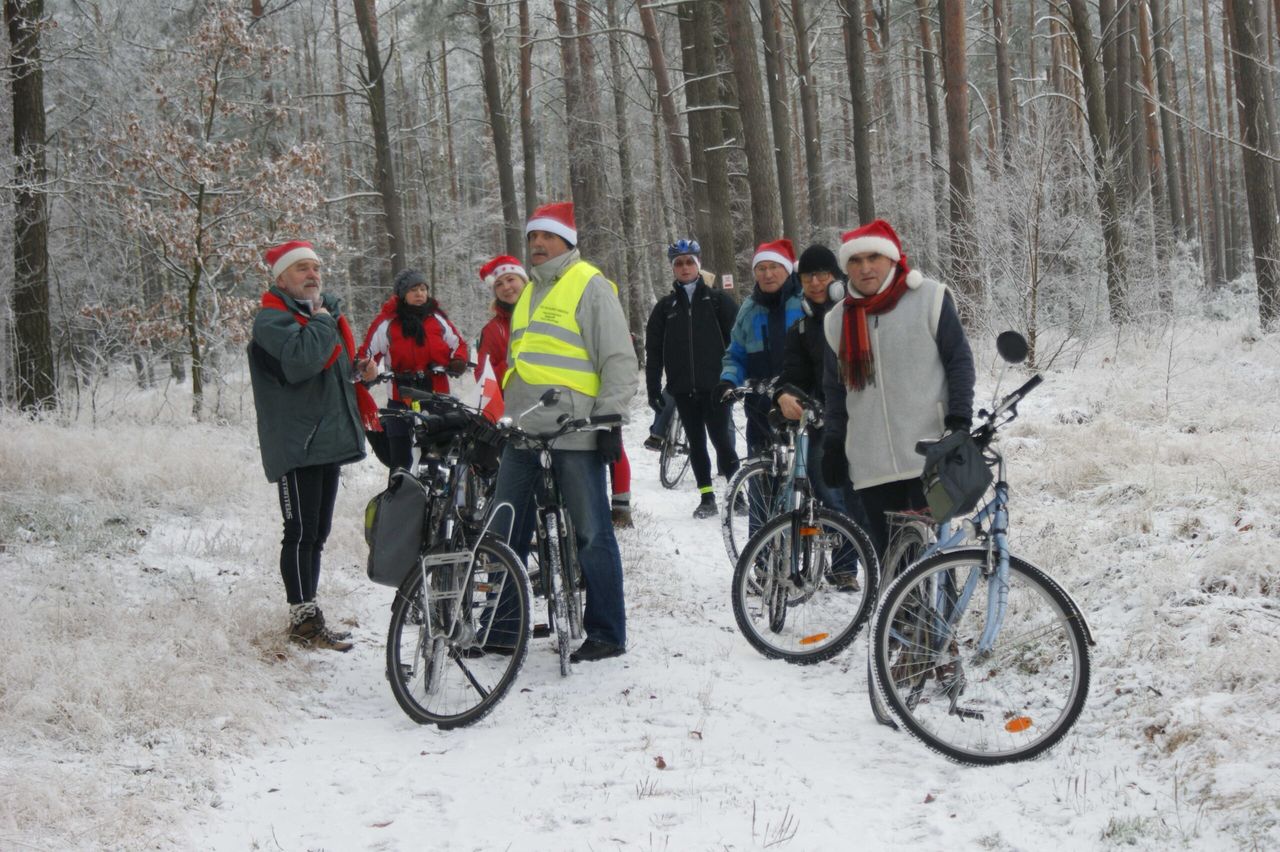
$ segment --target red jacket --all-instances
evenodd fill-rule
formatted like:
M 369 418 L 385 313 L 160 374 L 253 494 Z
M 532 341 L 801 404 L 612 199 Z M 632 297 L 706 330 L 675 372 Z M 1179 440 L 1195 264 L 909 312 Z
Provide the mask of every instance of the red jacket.
M 492 363 L 496 378 L 500 384 L 507 370 L 507 358 L 511 329 L 511 313 L 498 310 L 482 329 L 477 352 L 475 376 L 479 381 L 486 358 Z
M 442 311 L 438 310 L 427 315 L 423 320 L 424 340 L 422 344 L 405 335 L 395 312 L 396 307 L 394 297 L 386 303 L 370 328 L 360 352 L 380 363 L 385 359 L 390 370 L 396 373 L 430 372 L 433 366 L 445 367 L 452 359 L 468 359 L 468 349 L 457 329 Z M 431 389 L 438 393 L 450 393 L 449 377 L 442 373 L 431 374 Z M 391 388 L 391 398 L 402 402 L 397 383 L 393 382 Z

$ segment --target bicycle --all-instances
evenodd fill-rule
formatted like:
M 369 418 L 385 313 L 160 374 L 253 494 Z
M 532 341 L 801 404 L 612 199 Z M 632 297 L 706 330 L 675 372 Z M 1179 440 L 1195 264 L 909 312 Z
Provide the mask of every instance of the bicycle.
M 809 483 L 805 462 L 806 431 L 814 416 L 814 402 L 801 398 L 802 415 L 798 421 L 787 421 L 778 428 L 782 438 L 775 447 L 788 449 L 773 459 L 780 465 L 772 469 L 775 497 L 786 502 L 771 506 L 771 514 L 745 544 L 735 566 L 732 584 L 732 604 L 737 625 L 750 644 L 764 656 L 807 665 L 829 659 L 849 645 L 872 612 L 878 587 L 879 565 L 868 534 L 847 516 L 820 504 Z
M 567 676 L 570 672 L 571 642 L 585 638 L 583 619 L 583 578 L 578 558 L 576 538 L 570 518 L 563 505 L 558 478 L 554 468 L 551 446 L 555 440 L 571 432 L 609 429 L 621 422 L 621 415 L 606 415 L 575 419 L 566 414 L 561 416 L 557 430 L 547 434 L 535 435 L 520 429 L 516 424 L 522 417 L 541 406 L 550 407 L 559 401 L 561 393 L 558 388 L 548 388 L 535 405 L 519 415 L 514 421 L 503 417 L 498 427 L 512 446 L 537 452 L 541 474 L 539 486 L 534 490 L 536 511 L 534 532 L 536 540 L 541 590 L 548 602 L 549 626 L 555 637 L 561 676 Z M 509 513 L 514 530 L 516 513 L 509 502 L 493 504 L 489 520 L 503 512 Z
M 490 533 L 474 505 L 464 499 L 468 474 L 475 465 L 490 464 L 501 435 L 480 412 L 450 397 L 402 388 L 402 395 L 413 401 L 410 410 L 382 409 L 380 414 L 411 419 L 421 458 L 407 474 L 426 491 L 418 559 L 395 592 L 387 638 L 386 673 L 396 702 L 413 721 L 446 729 L 472 724 L 490 712 L 508 691 L 527 654 L 531 589 L 525 569 L 505 542 Z
M 675 489 L 684 477 L 690 465 L 689 448 L 678 411 L 673 413 L 663 434 L 660 452 L 660 466 L 659 470 L 661 484 L 668 489 Z
M 731 563 L 736 565 L 745 544 L 766 520 L 788 509 L 792 495 L 783 488 L 784 472 L 791 469 L 797 453 L 802 460 L 807 454 L 808 435 L 778 428 L 780 423 L 770 421 L 765 428 L 771 439 L 768 445 L 757 455 L 744 461 L 729 481 L 721 523 L 723 542 Z M 735 402 L 753 396 L 770 398 L 772 382 L 754 382 L 730 392 L 725 396 Z M 807 479 L 801 479 L 797 487 L 791 480 L 791 486 L 808 489 Z M 747 408 L 747 417 L 761 416 Z
M 979 411 L 980 424 L 970 432 L 996 476 L 993 495 L 964 522 L 938 524 L 936 538 L 888 585 L 874 617 L 870 652 L 875 691 L 892 717 L 929 748 L 959 763 L 991 765 L 1033 758 L 1058 744 L 1077 720 L 1087 699 L 1090 675 L 1090 647 L 1095 643 L 1081 609 L 1045 571 L 1010 553 L 1008 544 L 1009 498 L 1005 459 L 993 446 L 999 430 L 1018 417 L 1017 404 L 1043 380 L 1037 374 L 988 410 Z M 996 344 L 1007 361 L 1014 364 L 1026 357 L 1026 344 L 1019 335 L 1007 331 Z M 925 542 L 917 519 L 904 519 L 899 528 L 915 527 L 900 546 L 907 556 Z M 924 452 L 929 442 L 921 442 L 916 451 Z

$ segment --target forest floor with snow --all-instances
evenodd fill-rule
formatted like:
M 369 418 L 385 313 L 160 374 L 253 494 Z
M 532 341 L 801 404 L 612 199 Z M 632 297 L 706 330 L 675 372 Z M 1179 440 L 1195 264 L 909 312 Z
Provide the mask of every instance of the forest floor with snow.
M 280 523 L 274 490 L 261 476 L 247 391 L 229 388 L 223 423 L 193 424 L 181 393 L 117 388 L 86 413 L 33 423 L 8 412 L 0 422 L 0 848 L 750 850 L 914 847 L 923 849 L 1278 848 L 1280 840 L 1280 340 L 1241 320 L 1196 320 L 1071 346 L 1052 364 L 1003 440 L 1013 489 L 1013 549 L 1049 570 L 1082 604 L 1097 640 L 1089 705 L 1066 741 L 1040 760 L 988 769 L 961 768 L 875 722 L 866 703 L 865 636 L 832 661 L 807 668 L 763 660 L 736 631 L 729 600 L 730 568 L 715 520 L 694 521 L 691 476 L 673 493 L 658 486 L 655 454 L 640 449 L 649 419 L 639 400 L 626 439 L 632 461 L 636 528 L 619 533 L 627 581 L 630 651 L 560 678 L 548 640 L 536 640 L 512 693 L 480 724 L 448 732 L 414 725 L 398 710 L 385 680 L 383 648 L 392 592 L 364 578 L 363 508 L 385 476 L 374 459 L 346 469 L 320 589 L 325 612 L 354 632 L 358 647 L 347 655 L 299 650 L 284 643 L 285 608 L 276 565 Z M 977 340 L 980 400 L 989 398 L 998 372 L 990 343 Z

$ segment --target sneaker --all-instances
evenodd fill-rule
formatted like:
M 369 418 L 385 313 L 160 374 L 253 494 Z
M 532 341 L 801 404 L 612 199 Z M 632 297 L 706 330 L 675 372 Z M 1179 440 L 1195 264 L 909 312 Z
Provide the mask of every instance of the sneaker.
M 619 656 L 625 653 L 625 647 L 589 638 L 570 656 L 571 663 L 590 662 Z
M 646 439 L 643 444 L 644 449 L 657 452 L 661 451 L 663 443 L 662 436 L 650 434 Z
M 325 628 L 320 618 L 316 614 L 308 618 L 292 624 L 288 634 L 289 641 L 304 647 L 314 649 L 324 649 L 345 652 L 351 650 L 353 646 L 351 642 L 340 639 L 333 633 Z
M 629 508 L 612 508 L 611 513 L 613 526 L 616 528 L 628 529 L 634 527 L 631 511 Z
M 718 516 L 718 508 L 715 500 L 714 495 L 709 494 L 704 496 L 701 503 L 697 506 L 693 512 L 693 518 L 700 519 L 714 517 Z

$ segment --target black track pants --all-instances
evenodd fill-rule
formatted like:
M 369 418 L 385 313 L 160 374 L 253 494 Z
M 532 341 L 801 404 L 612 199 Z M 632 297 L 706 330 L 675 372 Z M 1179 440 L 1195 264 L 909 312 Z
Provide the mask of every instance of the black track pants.
M 320 573 L 322 551 L 330 529 L 338 487 L 340 467 L 337 463 L 294 468 L 277 482 L 284 529 L 280 561 L 281 574 L 290 604 L 314 601 Z

